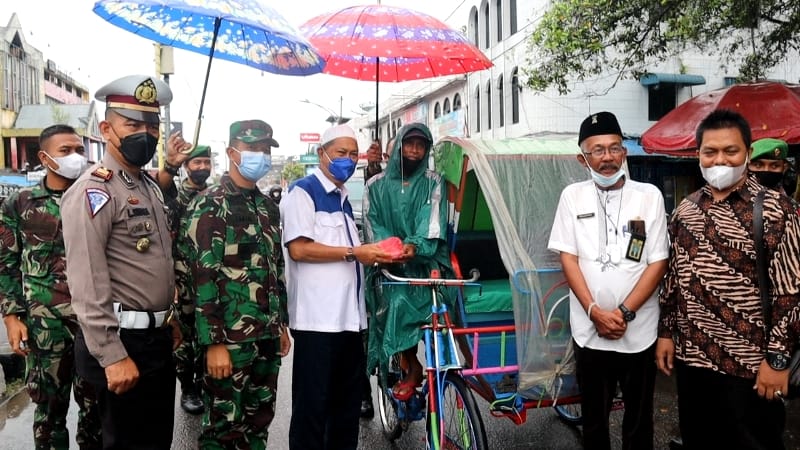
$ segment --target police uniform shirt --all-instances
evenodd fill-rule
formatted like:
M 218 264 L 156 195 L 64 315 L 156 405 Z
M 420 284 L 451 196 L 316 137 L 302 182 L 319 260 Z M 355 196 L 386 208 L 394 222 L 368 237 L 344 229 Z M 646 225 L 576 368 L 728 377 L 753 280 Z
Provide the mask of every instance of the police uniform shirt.
M 128 174 L 110 153 L 106 153 L 101 163 L 87 170 L 64 195 L 62 203 L 62 220 L 67 263 L 66 269 L 73 305 L 89 351 L 104 367 L 124 359 L 127 353 L 118 335 L 119 324 L 113 309 L 113 302 L 119 302 L 127 309 L 141 311 L 165 311 L 170 305 L 174 295 L 174 277 L 171 241 L 163 200 L 157 184 L 142 174 L 141 178 Z

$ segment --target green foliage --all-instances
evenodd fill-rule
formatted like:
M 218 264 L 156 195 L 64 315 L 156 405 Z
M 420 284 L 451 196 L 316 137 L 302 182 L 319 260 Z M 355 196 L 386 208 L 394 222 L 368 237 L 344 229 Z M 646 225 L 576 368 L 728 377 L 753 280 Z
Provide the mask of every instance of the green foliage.
M 284 180 L 286 180 L 287 184 L 292 182 L 305 176 L 305 166 L 297 163 L 290 163 L 285 165 L 282 171 L 282 176 Z
M 640 77 L 648 66 L 676 55 L 687 49 L 695 49 L 704 54 L 719 56 L 724 63 L 739 67 L 739 79 L 752 80 L 763 78 L 766 71 L 783 59 L 789 51 L 800 49 L 800 0 L 554 0 L 529 39 L 528 66 L 525 70 L 528 86 L 539 92 L 553 86 L 562 94 L 570 92 L 570 83 L 584 80 L 604 74 L 617 74 L 617 79 Z

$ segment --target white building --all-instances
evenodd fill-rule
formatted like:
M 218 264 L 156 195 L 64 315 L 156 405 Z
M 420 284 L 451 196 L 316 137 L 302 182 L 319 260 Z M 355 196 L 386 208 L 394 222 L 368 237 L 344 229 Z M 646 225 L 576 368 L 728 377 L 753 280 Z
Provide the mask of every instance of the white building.
M 550 2 L 539 0 L 473 0 L 460 8 L 456 14 L 467 12 L 464 21 L 467 37 L 491 59 L 494 66 L 490 69 L 468 75 L 404 83 L 402 91 L 379 106 L 381 114 L 378 136 L 384 140 L 409 121 L 421 121 L 429 126 L 436 137 L 448 134 L 487 138 L 508 138 L 547 133 L 577 133 L 580 122 L 590 113 L 608 110 L 617 115 L 626 135 L 638 136 L 674 107 L 692 97 L 733 83 L 737 74 L 737 67 L 722 68 L 719 59 L 694 52 L 687 52 L 651 68 L 650 75 L 639 80 L 616 80 L 616 73 L 573 84 L 571 94 L 561 96 L 554 88 L 543 92 L 534 92 L 525 86 L 523 70 L 529 55 L 528 41 L 535 27 L 535 21 L 544 14 Z M 800 81 L 800 66 L 796 65 L 797 55 L 793 55 L 769 71 L 766 78 L 794 82 Z M 354 122 L 364 128 L 374 129 L 374 114 Z

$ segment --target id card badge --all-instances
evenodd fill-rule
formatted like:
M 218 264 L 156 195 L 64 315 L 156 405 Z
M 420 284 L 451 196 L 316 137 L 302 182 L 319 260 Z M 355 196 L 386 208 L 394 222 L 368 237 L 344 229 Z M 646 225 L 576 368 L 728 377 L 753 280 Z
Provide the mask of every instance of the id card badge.
M 635 233 L 631 233 L 631 235 L 625 255 L 626 258 L 633 261 L 640 262 L 644 248 L 646 236 L 641 234 Z

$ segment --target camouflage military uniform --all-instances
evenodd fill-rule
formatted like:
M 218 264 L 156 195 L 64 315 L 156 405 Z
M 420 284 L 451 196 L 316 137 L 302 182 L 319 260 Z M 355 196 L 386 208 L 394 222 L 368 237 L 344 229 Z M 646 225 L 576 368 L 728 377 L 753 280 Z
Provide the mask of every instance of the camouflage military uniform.
M 65 274 L 65 251 L 61 227 L 60 211 L 61 193 L 49 191 L 42 180 L 39 185 L 13 193 L 0 209 L 0 310 L 3 315 L 15 314 L 24 320 L 28 330 L 30 352 L 26 358 L 28 391 L 36 407 L 33 426 L 36 448 L 69 448 L 69 438 L 66 426 L 66 418 L 72 386 L 79 409 L 76 441 L 81 448 L 101 448 L 100 420 L 92 387 L 74 372 L 74 338 L 78 325 L 73 311 Z
M 222 343 L 226 345 L 233 365 L 232 376 L 222 379 L 214 379 L 207 375 L 204 380 L 204 400 L 207 406 L 203 418 L 203 431 L 199 439 L 201 448 L 265 448 L 268 427 L 274 415 L 274 406 L 280 362 L 279 349 L 280 327 L 287 322 L 286 297 L 283 275 L 284 268 L 279 227 L 279 211 L 273 201 L 255 189 L 250 191 L 237 188 L 226 173 L 219 182 L 194 198 L 187 209 L 189 213 L 180 229 L 178 257 L 191 272 L 181 276 L 181 297 L 195 298 L 197 339 L 201 347 Z
M 177 377 L 184 389 L 200 380 L 203 373 L 202 355 L 198 352 L 195 333 L 194 321 L 194 303 L 192 298 L 184 296 L 179 296 L 178 300 L 180 324 L 183 340 L 174 353 Z M 167 205 L 169 209 L 169 215 L 170 227 L 175 238 L 185 215 L 187 206 L 192 200 L 205 186 L 198 188 L 192 185 L 187 178 L 178 187 L 165 192 Z M 180 278 L 189 272 L 185 267 L 180 267 L 182 261 L 176 257 L 176 284 L 181 285 L 186 285 L 187 280 Z M 173 254 L 177 254 L 177 239 L 174 239 Z

